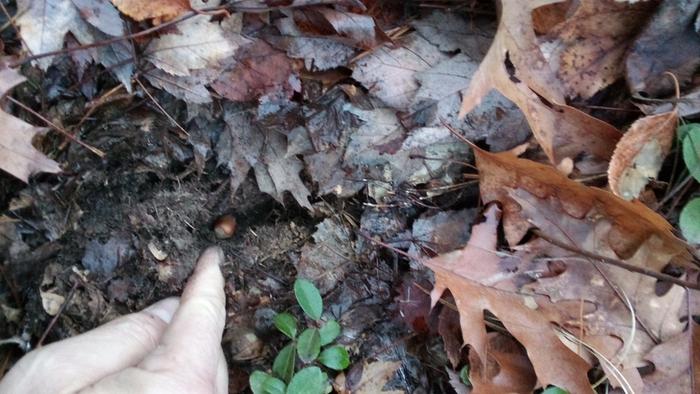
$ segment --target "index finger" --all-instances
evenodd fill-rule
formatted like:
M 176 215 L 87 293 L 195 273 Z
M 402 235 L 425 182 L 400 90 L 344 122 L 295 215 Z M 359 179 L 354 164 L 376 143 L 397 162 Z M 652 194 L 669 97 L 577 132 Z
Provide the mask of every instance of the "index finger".
M 139 366 L 148 370 L 161 370 L 165 368 L 182 372 L 183 374 L 194 373 L 200 378 L 215 377 L 218 363 L 225 320 L 225 305 L 224 280 L 219 266 L 223 263 L 224 255 L 220 247 L 209 247 L 200 256 L 193 274 L 189 280 L 180 299 L 180 305 L 168 327 L 163 334 L 160 344 Z

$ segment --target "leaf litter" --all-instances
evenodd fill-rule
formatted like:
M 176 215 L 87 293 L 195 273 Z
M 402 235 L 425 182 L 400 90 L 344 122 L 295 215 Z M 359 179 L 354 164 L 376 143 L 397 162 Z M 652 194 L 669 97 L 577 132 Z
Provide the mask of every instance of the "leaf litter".
M 2 177 L 0 259 L 5 280 L 0 286 L 1 334 L 11 338 L 21 330 L 38 339 L 54 314 L 61 318 L 48 331 L 50 341 L 67 337 L 180 290 L 199 249 L 216 241 L 232 260 L 224 266 L 230 308 L 224 340 L 230 360 L 230 392 L 245 391 L 252 364 L 270 362 L 280 341 L 264 317 L 291 307 L 290 285 L 297 276 L 312 280 L 321 290 L 330 315 L 344 326 L 339 340 L 350 350 L 352 367 L 334 378 L 336 392 L 398 392 L 464 390 L 459 373 L 466 365 L 473 392 L 531 392 L 552 384 L 572 392 L 690 392 L 696 346 L 697 247 L 679 238 L 674 224 L 690 235 L 680 208 L 700 193 L 676 156 L 689 155 L 675 138 L 676 127 L 697 117 L 697 2 L 529 1 L 503 0 L 498 8 L 481 1 L 455 11 L 354 1 L 213 1 L 44 0 L 17 2 L 16 40 L 4 40 L 2 82 L 7 130 L 0 139 Z M 235 215 L 239 227 L 231 238 L 217 241 L 211 226 L 221 215 Z M 40 121 L 72 139 L 48 133 L 39 150 L 31 145 Z M 680 82 L 678 99 L 669 99 L 671 88 L 662 72 L 670 70 Z M 107 152 L 99 159 L 73 140 Z

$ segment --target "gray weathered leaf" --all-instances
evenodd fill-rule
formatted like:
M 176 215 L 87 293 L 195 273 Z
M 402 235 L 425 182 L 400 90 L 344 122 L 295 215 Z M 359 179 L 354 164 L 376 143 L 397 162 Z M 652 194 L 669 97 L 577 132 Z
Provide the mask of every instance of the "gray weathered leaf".
M 417 72 L 427 70 L 448 58 L 434 45 L 416 33 L 411 33 L 398 42 L 396 48 L 390 48 L 386 46 L 380 48 L 358 61 L 354 69 L 353 77 L 369 89 L 370 93 L 383 101 L 387 105 L 399 110 L 406 110 L 413 101 L 414 95 L 418 88 L 418 84 L 415 78 Z

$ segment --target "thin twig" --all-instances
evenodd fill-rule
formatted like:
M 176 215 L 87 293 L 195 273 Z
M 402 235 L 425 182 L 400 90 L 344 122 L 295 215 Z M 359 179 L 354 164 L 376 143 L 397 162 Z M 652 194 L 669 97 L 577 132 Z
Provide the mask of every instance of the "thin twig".
M 190 11 L 184 14 L 180 17 L 164 23 L 139 32 L 113 38 L 75 47 L 66 48 L 59 50 L 47 52 L 26 57 L 10 64 L 10 67 L 13 68 L 38 59 L 52 56 L 61 55 L 81 50 L 109 45 L 113 43 L 145 36 L 184 21 L 205 12 L 226 9 L 228 5 L 220 6 L 202 9 L 197 11 Z
M 653 277 L 659 280 L 668 282 L 694 290 L 700 290 L 700 285 L 695 283 L 690 282 L 665 274 L 629 264 L 617 259 L 611 258 L 586 251 L 559 241 L 544 234 L 539 230 L 535 229 L 534 232 L 537 236 L 556 246 L 571 252 L 576 253 L 594 260 L 648 276 Z
M 191 136 L 163 107 L 159 104 L 142 83 L 138 77 L 133 78 L 149 98 L 164 115 L 181 131 L 187 136 Z
M 7 96 L 7 99 L 25 110 L 38 118 L 54 129 L 58 131 L 72 141 L 77 143 L 87 149 L 101 158 L 105 156 L 105 153 L 99 149 L 92 146 L 78 139 L 73 135 L 61 127 L 55 124 L 46 118 L 36 111 L 10 96 Z
M 37 348 L 40 348 L 45 340 L 49 333 L 56 323 L 58 319 L 66 308 L 74 294 L 80 281 L 76 280 L 65 299 L 63 303 L 56 314 L 52 319 L 42 335 L 37 343 Z

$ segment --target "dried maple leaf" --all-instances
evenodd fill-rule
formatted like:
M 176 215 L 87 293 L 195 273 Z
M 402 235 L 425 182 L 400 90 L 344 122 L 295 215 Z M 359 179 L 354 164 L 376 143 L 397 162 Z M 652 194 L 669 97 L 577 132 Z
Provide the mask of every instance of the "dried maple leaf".
M 491 47 L 470 82 L 469 87 L 463 96 L 460 118 L 464 116 L 475 108 L 490 90 L 495 88 L 519 107 L 527 119 L 535 137 L 550 160 L 557 165 L 566 158 L 572 159 L 584 154 L 588 156 L 586 161 L 578 166 L 583 173 L 599 172 L 605 167 L 614 149 L 615 143 L 620 137 L 620 133 L 612 126 L 570 106 L 564 104 L 564 88 L 556 77 L 545 60 L 533 31 L 531 13 L 533 8 L 558 1 L 534 1 L 529 3 L 529 7 L 523 7 L 521 3 L 513 0 L 503 2 L 503 10 L 499 27 Z
M 665 113 L 643 117 L 634 122 L 630 128 L 619 141 L 611 159 L 608 171 L 608 179 L 611 191 L 626 200 L 637 198 L 650 179 L 656 177 L 666 156 L 671 148 L 675 134 L 678 118 L 676 110 Z
M 225 37 L 224 31 L 219 23 L 210 21 L 210 16 L 200 15 L 184 21 L 177 25 L 179 32 L 165 34 L 151 41 L 145 52 L 147 59 L 157 67 L 173 75 L 180 76 L 190 76 L 190 70 L 209 68 L 218 69 L 220 61 L 231 56 L 237 48 L 236 44 Z
M 289 57 L 304 59 L 304 65 L 307 70 L 325 70 L 346 65 L 356 51 L 352 47 L 325 37 L 308 37 L 298 28 L 291 17 L 276 19 L 275 23 L 281 34 L 278 36 L 267 37 L 266 40 L 277 48 L 284 49 Z
M 82 18 L 102 32 L 111 36 L 120 36 L 125 34 L 125 25 L 117 9 L 111 4 L 109 0 L 71 0 L 78 9 Z
M 652 242 L 659 259 L 649 267 L 659 271 L 673 258 L 680 264 L 687 266 L 689 262 L 689 255 L 684 243 L 673 234 L 673 228 L 664 218 L 638 201 L 625 201 L 606 191 L 593 187 L 589 187 L 567 178 L 552 167 L 528 160 L 518 158 L 508 153 L 493 154 L 474 147 L 477 166 L 479 168 L 481 197 L 485 204 L 496 200 L 503 204 L 505 237 L 511 245 L 516 245 L 533 226 L 529 218 L 525 216 L 523 208 L 513 197 L 513 192 L 521 190 L 539 200 L 540 207 L 555 202 L 560 205 L 560 213 L 579 220 L 582 224 L 586 221 L 593 222 L 608 221 L 610 226 L 606 231 L 592 234 L 601 244 L 609 246 L 620 259 L 627 259 L 634 255 L 642 244 Z M 569 236 L 586 237 L 590 235 L 587 227 L 583 232 L 579 231 Z M 571 241 L 560 234 L 549 234 L 567 243 Z M 596 249 L 588 252 L 596 253 Z
M 59 165 L 32 146 L 31 141 L 36 134 L 42 132 L 43 128 L 33 126 L 5 112 L 0 109 L 0 122 L 4 130 L 0 134 L 0 169 L 5 171 L 23 181 L 28 182 L 29 176 L 37 172 L 57 173 L 61 171 Z M 0 71 L 0 96 L 5 96 L 9 89 L 26 80 L 26 79 L 15 70 L 3 67 Z
M 449 58 L 436 47 L 419 34 L 412 33 L 399 40 L 396 48 L 382 47 L 356 62 L 352 76 L 370 90 L 369 91 L 388 105 L 399 110 L 404 110 L 409 107 L 418 88 L 418 84 L 415 78 L 416 73 L 426 70 Z
M 65 34 L 71 30 L 78 35 L 87 28 L 81 19 L 75 6 L 70 0 L 19 0 L 17 4 L 18 12 L 16 23 L 20 30 L 20 35 L 24 43 L 32 54 L 40 54 L 60 50 L 63 46 Z M 52 64 L 53 56 L 35 60 L 38 65 L 45 70 Z
M 552 28 L 544 38 L 545 42 L 542 46 L 552 50 L 548 54 L 551 63 L 557 64 L 556 72 L 564 87 L 566 96 L 573 97 L 579 96 L 584 99 L 589 98 L 603 88 L 613 83 L 622 76 L 624 69 L 624 57 L 633 39 L 646 22 L 656 6 L 655 2 L 644 1 L 633 4 L 610 0 L 582 0 L 574 10 L 569 10 L 568 18 Z
M 290 97 L 294 91 L 299 91 L 301 87 L 300 82 L 294 73 L 294 68 L 291 60 L 282 52 L 277 50 L 262 40 L 258 39 L 251 43 L 239 49 L 235 57 L 235 64 L 231 70 L 225 72 L 215 81 L 211 85 L 216 92 L 230 100 L 239 102 L 255 100 L 265 95 L 272 95 L 276 97 Z
M 535 380 L 532 376 L 522 375 L 517 363 L 508 363 L 505 358 L 490 357 L 490 341 L 484 324 L 484 311 L 488 310 L 501 320 L 506 329 L 527 349 L 529 359 L 541 385 L 552 384 L 576 393 L 590 392 L 590 385 L 586 374 L 590 365 L 560 341 L 548 315 L 541 310 L 531 308 L 524 297 L 510 290 L 491 287 L 502 276 L 499 257 L 495 252 L 497 241 L 497 230 L 500 212 L 493 204 L 485 213 L 486 221 L 473 226 L 471 238 L 464 249 L 439 256 L 424 262 L 435 274 L 435 286 L 430 295 L 434 306 L 445 291 L 449 289 L 454 298 L 459 312 L 462 337 L 465 343 L 471 346 L 470 361 L 477 366 L 476 374 L 474 368 L 469 373 L 478 379 L 472 379 L 476 390 L 491 390 L 500 374 L 511 377 L 520 376 L 519 380 L 502 382 L 506 387 L 501 386 L 502 392 L 520 391 L 527 385 L 531 391 Z
M 112 2 L 121 12 L 137 21 L 142 21 L 148 19 L 152 19 L 154 24 L 156 25 L 178 17 L 188 11 L 192 10 L 189 0 L 150 0 L 146 1 L 142 0 L 112 0 Z

